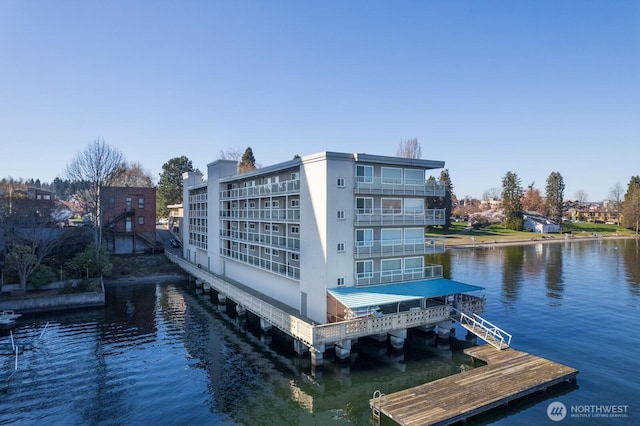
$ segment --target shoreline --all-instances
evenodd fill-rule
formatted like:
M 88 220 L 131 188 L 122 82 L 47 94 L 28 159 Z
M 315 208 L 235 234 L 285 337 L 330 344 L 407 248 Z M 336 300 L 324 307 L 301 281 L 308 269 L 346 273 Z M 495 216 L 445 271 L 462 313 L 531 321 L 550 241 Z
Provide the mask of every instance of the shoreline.
M 632 236 L 605 236 L 601 235 L 597 236 L 568 236 L 569 234 L 565 237 L 547 237 L 533 238 L 526 240 L 521 239 L 513 240 L 502 240 L 499 238 L 486 238 L 487 241 L 473 242 L 469 243 L 465 242 L 461 243 L 450 242 L 445 240 L 445 245 L 446 249 L 488 248 L 510 246 L 525 246 L 538 244 L 559 243 L 587 241 L 616 240 L 636 240 L 640 237 Z

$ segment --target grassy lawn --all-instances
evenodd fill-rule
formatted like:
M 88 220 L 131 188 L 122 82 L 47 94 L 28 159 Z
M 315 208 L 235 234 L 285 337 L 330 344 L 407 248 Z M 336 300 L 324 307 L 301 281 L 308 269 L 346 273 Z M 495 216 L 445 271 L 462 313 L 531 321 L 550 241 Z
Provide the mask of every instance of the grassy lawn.
M 433 236 L 446 237 L 446 245 L 473 244 L 480 244 L 485 243 L 527 241 L 538 240 L 550 238 L 564 238 L 563 234 L 568 233 L 577 238 L 582 237 L 602 236 L 603 237 L 620 236 L 635 237 L 636 235 L 634 231 L 614 225 L 587 223 L 562 223 L 560 234 L 549 234 L 543 235 L 526 231 L 516 231 L 508 229 L 501 225 L 491 225 L 485 228 L 477 230 L 467 230 L 467 222 L 453 222 L 448 232 L 440 228 L 435 228 L 428 231 L 426 235 Z

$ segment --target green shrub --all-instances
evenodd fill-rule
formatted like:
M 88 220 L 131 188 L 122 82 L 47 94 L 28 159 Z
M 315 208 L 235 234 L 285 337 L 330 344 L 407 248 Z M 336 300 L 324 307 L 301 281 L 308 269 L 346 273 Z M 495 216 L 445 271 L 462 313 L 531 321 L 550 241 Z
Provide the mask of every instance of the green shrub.
M 46 284 L 56 281 L 57 277 L 56 273 L 51 267 L 40 264 L 28 278 L 28 284 L 30 284 L 36 289 L 37 289 Z

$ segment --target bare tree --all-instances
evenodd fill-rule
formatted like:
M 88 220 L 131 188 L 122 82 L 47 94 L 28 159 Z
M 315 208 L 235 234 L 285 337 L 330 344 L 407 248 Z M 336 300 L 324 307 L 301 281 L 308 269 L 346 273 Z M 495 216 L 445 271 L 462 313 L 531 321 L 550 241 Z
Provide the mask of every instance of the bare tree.
M 102 242 L 102 228 L 101 223 L 102 209 L 100 203 L 100 191 L 102 186 L 113 186 L 126 164 L 124 156 L 119 149 L 106 144 L 104 140 L 99 138 L 90 143 L 85 150 L 77 155 L 72 162 L 67 165 L 66 174 L 69 180 L 81 183 L 80 188 L 75 195 L 77 200 L 81 205 L 87 214 L 94 230 L 94 240 L 97 259 Z
M 225 160 L 232 160 L 239 161 L 242 157 L 243 153 L 239 150 L 232 148 L 228 148 L 224 150 L 221 149 L 219 154 L 218 155 L 218 159 Z
M 153 176 L 146 170 L 144 168 L 141 163 L 137 162 L 138 163 L 125 164 L 120 171 L 116 172 L 117 178 L 113 181 L 112 186 L 131 187 L 154 187 Z
M 419 143 L 417 138 L 413 138 L 408 140 L 404 140 L 400 142 L 396 155 L 398 157 L 409 158 L 420 159 L 422 155 L 421 152 L 421 147 Z
M 491 199 L 497 200 L 501 199 L 502 189 L 497 187 L 493 187 L 484 191 L 482 196 L 482 200 L 487 201 Z
M 610 190 L 609 195 L 609 199 L 612 203 L 615 216 L 616 223 L 619 223 L 620 211 L 622 210 L 624 195 L 624 190 L 620 182 L 616 182 L 616 183 Z
M 588 196 L 586 192 L 584 190 L 580 189 L 581 190 L 576 191 L 575 196 L 581 208 L 583 208 L 585 204 L 586 204 L 588 200 Z

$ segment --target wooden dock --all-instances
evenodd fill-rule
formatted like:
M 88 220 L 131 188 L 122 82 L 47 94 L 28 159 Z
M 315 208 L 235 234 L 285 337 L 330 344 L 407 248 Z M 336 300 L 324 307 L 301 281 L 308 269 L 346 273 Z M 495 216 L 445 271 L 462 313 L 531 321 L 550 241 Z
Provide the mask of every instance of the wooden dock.
M 471 417 L 532 393 L 566 381 L 575 381 L 578 370 L 511 348 L 498 350 L 488 344 L 463 350 L 472 357 L 483 361 L 488 364 L 412 388 L 379 397 L 370 399 L 369 403 L 375 417 L 382 414 L 403 426 L 416 425 L 446 425 L 465 420 Z

